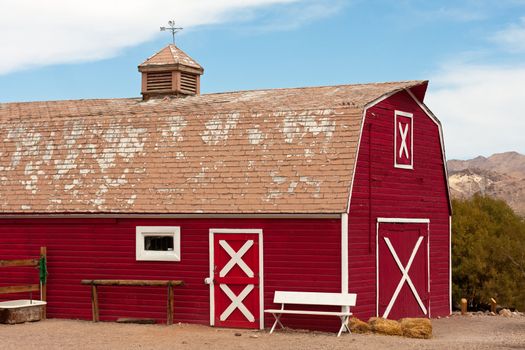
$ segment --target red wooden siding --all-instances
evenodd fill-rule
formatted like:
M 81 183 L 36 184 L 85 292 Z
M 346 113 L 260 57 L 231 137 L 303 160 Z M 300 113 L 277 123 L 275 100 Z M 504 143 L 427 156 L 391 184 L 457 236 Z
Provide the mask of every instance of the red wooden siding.
M 58 219 L 5 219 L 0 221 L 0 259 L 32 257 L 38 254 L 40 246 L 47 246 L 49 263 L 48 298 L 48 313 L 51 318 L 91 319 L 90 291 L 88 287 L 80 285 L 80 279 L 182 279 L 186 286 L 174 288 L 175 298 L 174 321 L 209 324 L 209 286 L 203 283 L 209 272 L 209 228 L 258 228 L 263 230 L 265 308 L 273 307 L 273 294 L 275 290 L 319 291 L 340 292 L 340 240 L 340 221 L 328 219 L 250 219 Z M 101 320 L 114 320 L 118 317 L 148 317 L 164 321 L 166 316 L 166 288 L 146 287 L 137 288 L 117 287 L 98 287 Z M 181 262 L 148 262 L 135 260 L 135 226 L 181 226 Z M 3 269 L 0 278 L 0 285 L 37 282 L 39 273 L 33 269 Z M 321 326 L 323 320 L 306 317 L 295 319 L 291 317 L 287 321 L 288 326 L 309 327 Z M 29 295 L 19 294 L 10 296 L 0 296 L 4 300 L 9 297 L 21 298 Z M 266 325 L 271 325 L 272 315 L 266 315 Z
M 358 317 L 365 318 L 376 315 L 376 223 L 378 217 L 401 218 L 430 218 L 429 236 L 430 246 L 430 312 L 432 317 L 449 315 L 449 209 L 447 188 L 438 127 L 413 100 L 406 92 L 400 92 L 374 106 L 367 111 L 362 133 L 349 214 L 349 291 L 358 293 L 358 301 L 355 310 Z M 413 170 L 394 168 L 394 110 L 399 110 L 413 114 Z

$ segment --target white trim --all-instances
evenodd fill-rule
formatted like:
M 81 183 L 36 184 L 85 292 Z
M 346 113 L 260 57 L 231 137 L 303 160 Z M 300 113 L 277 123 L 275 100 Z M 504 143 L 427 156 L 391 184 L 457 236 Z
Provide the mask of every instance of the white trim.
M 214 283 L 213 279 L 214 273 L 214 234 L 258 234 L 259 240 L 258 242 L 259 246 L 259 328 L 264 330 L 264 274 L 263 251 L 264 253 L 263 244 L 263 229 L 239 229 L 217 228 L 211 228 L 209 231 L 209 250 L 210 254 L 209 259 L 210 301 L 210 326 L 214 326 L 215 307 L 214 288 Z
M 379 219 L 376 223 L 376 247 L 375 251 L 376 259 L 376 317 L 379 317 L 379 262 L 378 243 L 379 237 L 378 237 L 380 221 L 379 223 Z
M 431 222 L 427 223 L 427 280 L 428 306 L 428 317 L 431 318 L 431 282 L 430 284 L 431 279 L 430 272 L 431 272 L 430 265 L 431 267 L 430 252 L 430 223 Z
M 341 217 L 341 293 L 348 294 L 348 283 L 349 279 L 348 270 L 348 264 L 349 260 L 348 255 L 348 214 L 344 213 Z
M 215 307 L 214 288 L 214 283 L 213 279 L 214 273 L 214 237 L 211 229 L 209 232 L 209 277 L 206 279 L 209 281 L 210 297 L 210 326 L 214 326 Z
M 349 264 L 348 249 L 348 214 L 345 213 L 341 215 L 341 294 L 348 294 L 349 274 L 349 269 L 348 262 Z M 348 307 L 342 307 L 342 312 L 346 312 L 349 311 Z
M 246 307 L 243 303 L 244 300 L 253 289 L 255 284 L 249 284 L 243 289 L 239 295 L 237 295 L 225 284 L 219 284 L 222 291 L 228 296 L 231 301 L 231 303 L 222 313 L 219 318 L 221 321 L 225 321 L 237 308 L 250 322 L 255 322 L 255 319 L 252 313 Z
M 394 167 L 404 169 L 413 169 L 413 147 L 414 143 L 413 136 L 413 113 L 406 112 L 398 110 L 394 110 Z M 410 153 L 410 164 L 398 164 L 397 161 L 398 156 L 397 155 L 397 143 L 398 127 L 397 116 L 401 116 L 403 117 L 410 118 L 411 122 L 410 123 L 411 142 L 410 147 L 411 148 Z
M 263 245 L 263 232 L 261 228 L 259 236 L 259 276 L 260 276 L 259 281 L 259 288 L 260 296 L 259 294 L 260 302 L 260 311 L 259 309 L 260 317 L 260 329 L 263 330 L 264 328 L 264 273 L 263 275 L 264 269 L 263 256 L 264 252 Z
M 446 157 L 444 138 L 443 133 L 442 126 L 439 120 L 428 107 L 415 96 L 409 89 L 405 89 L 409 95 L 427 115 L 433 122 L 437 125 L 439 134 L 440 141 L 442 154 L 443 164 L 445 172 L 445 178 L 447 187 L 449 206 L 450 211 L 452 207 L 451 205 L 450 186 L 449 188 L 448 171 Z
M 381 217 L 377 218 L 377 223 L 419 223 L 426 224 L 430 223 L 430 219 L 426 218 L 386 218 Z
M 426 218 L 377 218 L 376 225 L 376 291 L 376 317 L 379 317 L 379 229 L 381 223 L 390 223 L 413 224 L 427 224 L 427 282 L 428 304 L 428 317 L 431 318 L 430 305 L 431 305 L 430 300 L 431 295 L 430 294 L 430 219 Z
M 180 226 L 136 226 L 136 261 L 181 261 L 181 239 Z M 154 251 L 146 250 L 144 244 L 144 239 L 148 236 L 164 236 L 173 238 L 173 251 Z
M 349 195 L 347 203 L 346 213 L 349 213 L 351 204 L 351 201 L 353 190 L 355 179 L 355 175 L 357 168 L 358 159 L 359 155 L 362 136 L 365 123 L 366 119 L 366 114 L 368 109 L 368 105 L 364 107 L 363 114 L 363 115 L 360 127 L 360 133 L 359 131 L 358 141 L 355 158 L 351 181 Z
M 225 277 L 235 265 L 239 266 L 246 274 L 248 277 L 253 278 L 254 274 L 253 270 L 248 266 L 242 258 L 247 251 L 253 246 L 254 242 L 253 240 L 247 240 L 243 246 L 236 252 L 227 242 L 223 240 L 219 240 L 219 244 L 230 256 L 230 261 L 223 267 L 219 273 L 219 277 Z
M 236 234 L 262 234 L 262 229 L 229 229 L 225 228 L 227 229 L 210 229 L 210 232 L 213 231 L 213 233 L 217 233 Z
M 451 315 L 452 313 L 452 217 L 450 214 L 449 219 L 449 304 L 450 306 L 449 311 Z

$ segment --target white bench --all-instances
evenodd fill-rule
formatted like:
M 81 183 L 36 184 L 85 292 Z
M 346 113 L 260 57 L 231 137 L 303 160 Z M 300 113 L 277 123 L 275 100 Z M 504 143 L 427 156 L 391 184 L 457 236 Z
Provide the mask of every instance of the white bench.
M 350 333 L 350 330 L 347 325 L 348 318 L 352 315 L 349 308 L 356 305 L 356 294 L 329 293 L 307 292 L 297 292 L 275 291 L 274 298 L 274 303 L 281 304 L 281 309 L 267 309 L 263 312 L 270 313 L 274 316 L 275 321 L 270 331 L 270 335 L 274 330 L 278 323 L 282 329 L 284 327 L 280 320 L 281 316 L 284 314 L 310 315 L 321 316 L 336 316 L 340 318 L 341 322 L 341 326 L 337 335 L 339 337 L 344 329 Z M 342 307 L 344 311 L 321 311 L 305 310 L 285 309 L 285 304 L 310 305 L 337 306 Z

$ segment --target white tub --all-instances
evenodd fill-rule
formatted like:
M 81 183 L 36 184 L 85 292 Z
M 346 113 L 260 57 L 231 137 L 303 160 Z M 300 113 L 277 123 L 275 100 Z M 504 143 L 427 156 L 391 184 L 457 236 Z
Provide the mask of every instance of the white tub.
M 44 307 L 47 303 L 45 301 L 37 300 L 13 300 L 11 301 L 0 302 L 0 323 L 14 324 L 28 322 L 39 321 L 43 312 Z

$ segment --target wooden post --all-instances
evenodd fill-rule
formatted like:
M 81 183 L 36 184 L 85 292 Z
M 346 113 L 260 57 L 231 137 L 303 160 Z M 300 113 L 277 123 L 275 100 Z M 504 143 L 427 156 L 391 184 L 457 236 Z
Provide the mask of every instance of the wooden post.
M 91 287 L 92 307 L 93 322 L 98 322 L 99 320 L 99 310 L 98 303 L 97 288 L 96 284 L 92 284 Z
M 44 282 L 40 282 L 40 292 L 41 296 L 40 297 L 42 301 L 47 301 L 47 279 L 44 284 Z M 46 263 L 46 267 L 47 265 L 47 248 L 45 247 L 41 247 L 40 250 L 40 256 L 41 260 L 43 258 Z M 45 304 L 42 309 L 41 320 L 45 320 L 47 316 L 47 308 Z
M 461 300 L 461 314 L 464 315 L 467 313 L 467 299 L 463 298 Z
M 173 287 L 171 281 L 168 284 L 168 293 L 167 312 L 167 325 L 172 325 L 173 323 L 173 316 L 174 298 Z
M 491 298 L 491 312 L 494 312 L 492 313 L 497 314 L 496 309 L 497 311 L 497 303 L 495 299 L 493 298 Z

